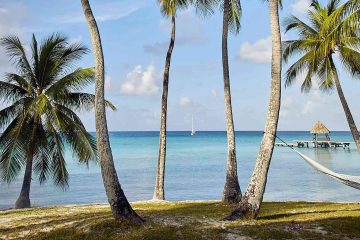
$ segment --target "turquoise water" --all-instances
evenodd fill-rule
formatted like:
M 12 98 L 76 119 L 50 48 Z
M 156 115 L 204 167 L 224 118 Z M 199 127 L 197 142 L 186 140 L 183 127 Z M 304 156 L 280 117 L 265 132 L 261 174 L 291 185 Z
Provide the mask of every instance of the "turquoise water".
M 198 132 L 195 137 L 191 137 L 189 132 L 169 132 L 166 169 L 166 200 L 205 200 L 220 199 L 225 179 L 226 153 L 226 132 Z M 360 191 L 341 184 L 331 178 L 317 172 L 289 149 L 284 147 L 276 147 L 270 168 L 265 200 L 283 201 L 288 200 L 321 201 L 360 201 Z M 158 132 L 111 132 L 110 137 L 114 158 L 120 181 L 126 194 L 130 201 L 147 200 L 152 198 L 155 177 L 158 145 Z M 68 170 L 70 174 L 70 188 L 66 191 L 56 188 L 51 181 L 41 186 L 34 180 L 31 191 L 32 205 L 43 205 L 73 204 L 86 203 L 101 203 L 106 202 L 106 198 L 102 183 L 99 166 L 95 164 L 90 164 L 89 168 L 76 162 L 72 157 L 71 153 L 67 152 L 66 156 Z M 339 149 L 299 149 L 304 153 L 331 169 L 345 174 L 360 175 L 360 156 L 353 143 L 350 150 Z M 241 188 L 244 192 L 253 168 L 262 134 L 261 132 L 236 132 L 237 148 L 238 171 Z M 16 181 L 9 185 L 0 183 L 0 209 L 12 207 L 20 191 L 21 181 Z M 289 142 L 295 139 L 311 139 L 311 135 L 307 132 L 278 132 L 280 137 Z M 334 132 L 331 137 L 336 140 L 353 141 L 349 132 Z

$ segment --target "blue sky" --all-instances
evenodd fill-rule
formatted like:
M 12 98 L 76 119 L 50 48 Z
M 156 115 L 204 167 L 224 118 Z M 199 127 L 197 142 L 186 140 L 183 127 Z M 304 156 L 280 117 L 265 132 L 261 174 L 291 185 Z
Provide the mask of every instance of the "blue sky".
M 106 74 L 106 96 L 118 107 L 117 111 L 108 113 L 109 130 L 158 130 L 160 107 L 162 74 L 170 32 L 169 19 L 162 17 L 156 0 L 90 0 L 99 25 L 105 54 Z M 191 116 L 194 112 L 196 130 L 225 130 L 225 125 L 221 55 L 221 34 L 222 18 L 218 10 L 214 16 L 205 19 L 197 17 L 193 9 L 178 13 L 177 24 L 177 39 L 172 60 L 170 76 L 168 130 L 189 130 L 191 126 Z M 269 62 L 271 51 L 268 12 L 268 5 L 262 1 L 242 0 L 243 9 L 242 28 L 238 36 L 230 35 L 229 44 L 230 74 L 232 90 L 235 130 L 259 130 L 263 128 L 266 116 L 269 90 L 270 66 Z M 80 1 L 68 0 L 33 0 L 29 1 L 7 0 L 0 0 L 0 37 L 17 33 L 26 45 L 33 32 L 40 39 L 56 31 L 66 34 L 71 41 L 80 41 L 91 48 L 88 31 L 82 12 Z M 283 88 L 281 117 L 279 124 L 279 130 L 309 130 L 317 120 L 321 120 L 332 130 L 348 130 L 345 117 L 336 93 L 324 94 L 315 89 L 308 94 L 301 94 L 298 83 L 290 88 Z M 346 72 L 339 71 L 344 90 L 355 119 L 360 126 L 360 103 L 356 99 L 360 89 L 360 81 L 351 78 Z M 309 0 L 286 0 L 281 15 L 281 19 L 292 14 L 304 18 Z M 94 113 L 79 113 L 89 131 L 94 130 Z M 0 74 L 13 70 L 9 64 L 7 59 L 0 50 Z M 83 67 L 93 66 L 93 55 L 89 53 L 78 65 Z M 292 34 L 285 34 L 286 40 L 296 37 Z

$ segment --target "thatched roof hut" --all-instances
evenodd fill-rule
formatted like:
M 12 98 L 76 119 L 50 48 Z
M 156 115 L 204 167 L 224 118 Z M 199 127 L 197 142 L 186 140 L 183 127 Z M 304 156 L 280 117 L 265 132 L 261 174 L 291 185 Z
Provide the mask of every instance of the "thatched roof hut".
M 330 132 L 328 128 L 322 123 L 319 120 L 314 126 L 311 131 L 312 134 L 329 134 Z
M 322 123 L 319 120 L 314 126 L 311 131 L 312 132 L 310 133 L 315 135 L 315 139 L 317 139 L 317 135 L 322 134 L 324 134 L 327 140 L 331 139 L 329 137 L 330 132 L 328 128 Z

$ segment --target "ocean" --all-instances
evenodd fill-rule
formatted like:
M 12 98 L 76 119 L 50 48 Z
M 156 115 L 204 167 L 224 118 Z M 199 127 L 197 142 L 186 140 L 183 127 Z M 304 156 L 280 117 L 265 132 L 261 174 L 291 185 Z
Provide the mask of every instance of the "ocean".
M 226 132 L 197 132 L 196 136 L 191 137 L 189 131 L 185 132 L 168 132 L 167 154 L 165 184 L 165 195 L 167 200 L 210 200 L 221 199 L 224 184 L 227 153 Z M 360 201 L 360 191 L 344 185 L 323 174 L 317 172 L 289 148 L 276 146 L 270 168 L 265 197 L 265 201 L 325 201 L 356 202 Z M 155 178 L 158 148 L 158 132 L 110 132 L 110 139 L 113 155 L 119 178 L 126 195 L 130 201 L 148 200 L 152 198 Z M 41 206 L 71 204 L 103 203 L 107 201 L 98 164 L 94 162 L 88 166 L 78 163 L 67 149 L 66 154 L 67 166 L 70 176 L 70 185 L 66 192 L 54 186 L 51 180 L 41 186 L 34 175 L 31 190 L 31 200 L 33 206 Z M 350 149 L 324 149 L 302 148 L 300 151 L 336 172 L 353 175 L 360 175 L 360 156 L 353 143 Z M 238 168 L 238 172 L 241 189 L 245 190 L 254 166 L 263 132 L 249 131 L 238 131 L 236 135 Z M 0 182 L 0 209 L 12 208 L 21 188 L 21 177 L 10 185 Z M 294 132 L 282 131 L 277 135 L 288 142 L 295 140 L 310 140 L 312 137 L 309 132 Z M 333 140 L 353 141 L 350 132 L 333 132 L 331 136 Z

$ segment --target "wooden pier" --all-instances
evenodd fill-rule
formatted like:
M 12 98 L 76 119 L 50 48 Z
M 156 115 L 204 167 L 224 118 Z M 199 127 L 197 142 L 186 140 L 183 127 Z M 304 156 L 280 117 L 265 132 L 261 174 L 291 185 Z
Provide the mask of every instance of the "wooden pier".
M 324 140 L 294 140 L 293 143 L 286 144 L 284 143 L 275 143 L 276 146 L 284 147 L 288 146 L 302 148 L 307 148 L 311 147 L 316 148 L 334 148 L 341 147 L 344 149 L 349 149 L 350 147 L 351 142 L 336 141 Z

